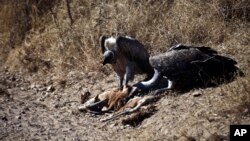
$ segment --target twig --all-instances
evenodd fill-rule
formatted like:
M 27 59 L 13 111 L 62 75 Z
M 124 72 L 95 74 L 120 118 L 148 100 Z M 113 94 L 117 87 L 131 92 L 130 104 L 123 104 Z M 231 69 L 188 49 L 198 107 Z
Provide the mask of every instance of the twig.
M 71 12 L 70 4 L 69 0 L 66 0 L 67 10 L 67 11 L 70 21 L 71 26 L 72 26 L 74 22 Z

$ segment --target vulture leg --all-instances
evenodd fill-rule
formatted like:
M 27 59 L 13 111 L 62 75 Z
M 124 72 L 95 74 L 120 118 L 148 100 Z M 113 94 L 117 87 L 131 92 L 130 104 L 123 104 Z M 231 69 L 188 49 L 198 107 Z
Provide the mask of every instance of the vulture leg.
M 135 96 L 138 92 L 138 88 L 133 86 L 127 97 L 126 96 L 125 101 L 128 101 Z
M 127 85 L 129 81 L 129 80 L 133 80 L 134 76 L 134 72 L 133 68 L 134 70 L 133 63 L 132 62 L 128 62 L 126 66 L 126 72 L 124 78 L 125 76 L 125 84 L 123 85 L 127 86 Z
M 118 76 L 120 82 L 119 83 L 120 90 L 124 89 L 123 88 L 123 83 L 124 77 L 122 76 Z
M 173 81 L 172 81 L 165 77 L 161 75 L 161 74 L 158 70 L 154 69 L 155 72 L 153 77 L 148 81 L 146 81 L 140 82 L 134 85 L 136 87 L 139 89 L 146 91 L 152 90 L 156 90 L 155 93 L 156 94 L 160 93 L 164 91 L 172 89 L 174 85 Z M 166 82 L 167 79 L 167 84 Z

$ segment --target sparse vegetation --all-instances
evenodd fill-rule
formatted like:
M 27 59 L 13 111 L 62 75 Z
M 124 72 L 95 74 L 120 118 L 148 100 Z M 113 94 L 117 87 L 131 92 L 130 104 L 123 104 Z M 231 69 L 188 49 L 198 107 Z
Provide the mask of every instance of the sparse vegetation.
M 115 1 L 101 0 L 94 1 L 80 0 L 18 0 L 0 0 L 0 58 L 1 72 L 7 70 L 13 73 L 21 71 L 24 76 L 31 74 L 36 76 L 39 81 L 49 79 L 53 81 L 58 81 L 58 85 L 62 82 L 66 82 L 72 72 L 84 73 L 84 77 L 79 74 L 80 79 L 78 83 L 82 83 L 83 87 L 90 89 L 94 89 L 99 87 L 85 82 L 89 79 L 94 83 L 98 83 L 101 92 L 108 87 L 103 85 L 117 80 L 109 80 L 104 76 L 112 74 L 109 67 L 103 67 L 100 63 L 101 55 L 98 40 L 100 36 L 104 34 L 115 35 L 129 35 L 136 38 L 145 44 L 151 55 L 166 51 L 170 46 L 180 43 L 191 45 L 205 46 L 209 46 L 226 56 L 235 59 L 246 76 L 237 78 L 234 82 L 217 87 L 191 91 L 179 96 L 168 96 L 159 101 L 157 105 L 160 110 L 154 115 L 143 123 L 139 129 L 128 129 L 121 132 L 114 136 L 110 134 L 104 137 L 113 136 L 111 139 L 120 138 L 141 140 L 142 139 L 150 140 L 155 139 L 168 139 L 173 140 L 180 139 L 193 140 L 191 139 L 227 138 L 228 130 L 229 125 L 235 123 L 250 123 L 250 114 L 249 110 L 250 100 L 250 23 L 250 0 L 209 0 L 205 1 L 197 0 L 186 1 L 180 0 L 167 0 L 163 1 L 147 0 L 119 0 Z M 190 94 L 194 91 L 199 91 L 202 95 L 195 98 Z M 77 99 L 75 95 L 71 93 L 66 97 L 69 99 Z M 120 134 L 128 133 L 131 137 L 118 137 Z M 65 89 L 69 87 L 67 82 Z M 109 131 L 106 133 L 113 133 Z

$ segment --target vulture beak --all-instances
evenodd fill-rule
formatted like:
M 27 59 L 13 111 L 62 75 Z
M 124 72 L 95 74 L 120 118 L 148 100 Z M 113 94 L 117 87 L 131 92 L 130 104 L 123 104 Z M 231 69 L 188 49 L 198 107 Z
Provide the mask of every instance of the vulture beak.
M 113 63 L 114 57 L 114 53 L 112 51 L 108 50 L 109 51 L 105 51 L 103 55 L 104 61 L 103 60 L 103 65 L 109 64 Z

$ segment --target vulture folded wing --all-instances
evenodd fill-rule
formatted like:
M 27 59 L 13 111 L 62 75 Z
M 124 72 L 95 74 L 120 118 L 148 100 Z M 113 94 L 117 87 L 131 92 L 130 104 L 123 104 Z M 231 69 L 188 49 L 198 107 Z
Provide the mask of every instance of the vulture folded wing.
M 138 40 L 127 37 L 124 37 L 121 36 L 117 37 L 117 50 L 122 53 L 129 59 L 135 61 L 138 59 L 140 60 L 140 59 L 142 60 L 146 58 L 149 58 L 149 55 L 147 51 L 144 47 L 145 46 L 138 41 Z
M 206 54 L 211 54 L 209 55 L 213 54 L 217 54 L 217 51 L 216 51 L 209 47 L 203 47 L 205 46 L 200 47 L 196 47 L 188 46 L 180 44 L 177 45 L 172 47 L 167 51 L 177 50 L 190 49 L 194 49 L 195 48 L 202 52 Z
M 151 68 L 149 62 L 149 55 L 147 51 L 144 47 L 145 46 L 138 41 L 138 40 L 128 37 L 126 37 L 118 36 L 117 39 L 116 44 L 117 42 L 117 51 L 126 57 L 129 61 L 134 62 L 135 62 L 140 69 L 144 72 L 147 72 L 147 69 L 150 68 Z

